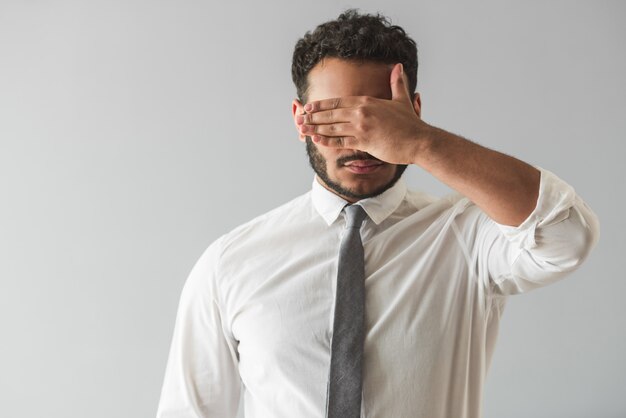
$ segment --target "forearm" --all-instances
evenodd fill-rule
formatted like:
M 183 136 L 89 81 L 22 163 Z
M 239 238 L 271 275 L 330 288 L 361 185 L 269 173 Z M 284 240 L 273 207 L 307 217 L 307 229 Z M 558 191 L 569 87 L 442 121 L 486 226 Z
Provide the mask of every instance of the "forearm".
M 471 200 L 485 212 L 494 221 L 504 225 L 516 226 L 521 224 L 535 208 L 539 192 L 540 172 L 532 166 L 518 159 L 487 148 L 447 131 L 427 124 L 426 134 L 419 140 L 413 163 L 421 167 L 446 184 Z

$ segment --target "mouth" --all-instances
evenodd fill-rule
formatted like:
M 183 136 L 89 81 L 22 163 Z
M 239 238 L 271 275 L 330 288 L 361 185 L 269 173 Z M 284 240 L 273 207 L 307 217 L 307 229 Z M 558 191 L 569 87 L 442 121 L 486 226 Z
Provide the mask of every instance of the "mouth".
M 366 160 L 355 160 L 348 162 L 343 166 L 350 171 L 355 173 L 360 174 L 370 173 L 375 171 L 385 164 L 381 161 L 368 159 Z

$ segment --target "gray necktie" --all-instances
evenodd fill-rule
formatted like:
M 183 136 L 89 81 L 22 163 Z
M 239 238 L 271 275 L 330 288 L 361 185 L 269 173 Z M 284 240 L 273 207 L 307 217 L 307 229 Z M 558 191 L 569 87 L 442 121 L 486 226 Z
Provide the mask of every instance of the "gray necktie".
M 364 280 L 364 260 L 363 249 L 360 233 L 360 227 L 366 216 L 364 209 L 359 205 L 346 205 L 344 209 L 347 217 L 346 228 L 340 246 L 331 349 L 331 360 L 327 390 L 326 418 L 359 418 L 361 410 L 362 384 L 362 365 L 364 334 L 365 297 Z

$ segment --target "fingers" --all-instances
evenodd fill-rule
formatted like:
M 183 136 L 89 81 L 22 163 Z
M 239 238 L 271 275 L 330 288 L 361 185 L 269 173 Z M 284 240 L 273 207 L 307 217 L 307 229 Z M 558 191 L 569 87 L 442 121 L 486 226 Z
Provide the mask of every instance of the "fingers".
M 335 98 L 309 102 L 304 106 L 305 114 L 297 116 L 297 121 L 301 134 L 311 136 L 315 143 L 323 146 L 337 148 L 354 148 L 357 144 L 357 131 L 356 127 L 362 125 L 358 122 L 364 116 L 362 110 L 363 106 L 371 104 L 376 99 L 368 96 L 344 96 Z
M 343 108 L 338 108 L 315 112 L 316 113 L 307 113 L 297 116 L 296 120 L 298 124 L 325 124 L 339 122 L 349 122 L 353 116 L 353 109 Z
M 344 96 L 342 97 L 332 98 L 309 102 L 310 103 L 305 104 L 304 109 L 307 112 L 315 112 L 333 109 L 352 107 L 361 104 L 366 101 L 368 96 Z
M 411 98 L 407 89 L 408 83 L 405 82 L 405 77 L 403 73 L 403 68 L 402 64 L 398 65 L 395 65 L 392 71 L 392 75 L 390 80 L 392 95 L 392 100 L 397 100 L 407 102 L 412 104 Z M 393 74 L 395 70 L 396 75 L 394 78 Z M 397 67 L 400 70 L 396 70 Z
M 350 121 L 353 116 L 352 109 L 342 108 L 340 109 L 335 109 L 306 114 L 297 116 L 296 120 L 301 133 L 308 134 L 319 134 L 327 136 L 339 136 L 354 135 L 354 127 Z
M 321 145 L 326 147 L 337 148 L 349 148 L 356 149 L 357 142 L 355 137 L 348 136 L 342 137 L 327 137 L 319 135 L 313 135 L 312 139 L 316 144 Z
M 306 135 L 310 135 L 319 134 L 319 135 L 335 137 L 340 136 L 354 136 L 356 132 L 352 124 L 348 122 L 343 122 L 341 123 L 333 123 L 329 124 L 317 125 L 306 124 L 300 125 L 300 132 Z

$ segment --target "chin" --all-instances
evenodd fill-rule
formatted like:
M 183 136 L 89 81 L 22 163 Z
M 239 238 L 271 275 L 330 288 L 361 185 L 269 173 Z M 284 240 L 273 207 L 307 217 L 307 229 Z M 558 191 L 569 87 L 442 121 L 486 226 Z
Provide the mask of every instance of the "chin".
M 356 173 L 352 170 L 347 169 L 345 166 L 337 168 L 329 173 L 322 171 L 315 170 L 318 176 L 327 187 L 335 193 L 345 198 L 358 200 L 378 195 L 393 186 L 406 167 L 385 163 L 377 169 L 369 173 Z M 324 182 L 326 177 L 330 183 Z
M 380 188 L 386 183 L 386 179 L 376 178 L 364 178 L 360 177 L 358 178 L 346 178 L 340 179 L 338 183 L 342 185 L 343 187 L 351 189 L 358 193 L 369 193 L 376 189 Z
M 395 166 L 384 164 L 371 171 L 354 168 L 342 167 L 341 170 L 341 177 L 359 182 L 377 182 L 384 183 L 390 181 L 394 177 L 395 171 Z
M 347 187 L 352 189 L 359 193 L 370 193 L 389 183 L 393 178 L 393 173 L 362 174 L 355 174 L 350 172 L 340 177 L 340 183 Z

